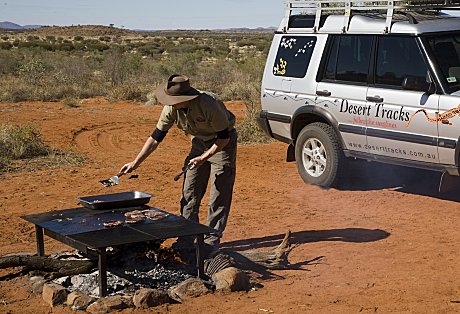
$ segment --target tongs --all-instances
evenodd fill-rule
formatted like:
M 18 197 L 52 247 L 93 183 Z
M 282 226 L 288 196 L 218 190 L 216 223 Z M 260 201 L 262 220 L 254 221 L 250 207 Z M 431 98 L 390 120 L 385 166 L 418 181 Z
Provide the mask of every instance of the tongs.
M 185 165 L 182 169 L 182 170 L 179 174 L 174 177 L 174 181 L 178 181 L 182 175 L 186 173 L 189 168 L 186 166 Z
M 101 180 L 100 183 L 104 185 L 106 187 L 114 186 L 119 184 L 119 177 L 120 177 L 125 174 L 122 171 L 115 176 L 110 177 L 109 179 Z

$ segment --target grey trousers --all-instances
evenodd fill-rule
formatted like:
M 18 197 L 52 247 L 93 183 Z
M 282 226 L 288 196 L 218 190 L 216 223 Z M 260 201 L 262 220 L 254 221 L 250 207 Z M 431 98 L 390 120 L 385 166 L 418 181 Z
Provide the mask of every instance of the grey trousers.
M 214 247 L 218 246 L 227 223 L 231 205 L 233 189 L 236 172 L 237 135 L 235 130 L 230 131 L 230 141 L 224 149 L 210 158 L 197 169 L 188 170 L 185 175 L 182 192 L 181 205 L 181 214 L 184 218 L 199 222 L 199 209 L 201 201 L 206 191 L 209 180 L 210 182 L 210 189 L 206 225 L 216 230 L 215 234 L 206 235 L 204 242 Z M 184 165 L 188 165 L 189 160 L 200 155 L 212 146 L 215 140 L 205 142 L 196 138 L 192 139 L 192 147 L 190 152 L 185 161 Z M 183 238 L 177 242 L 186 242 L 191 241 Z

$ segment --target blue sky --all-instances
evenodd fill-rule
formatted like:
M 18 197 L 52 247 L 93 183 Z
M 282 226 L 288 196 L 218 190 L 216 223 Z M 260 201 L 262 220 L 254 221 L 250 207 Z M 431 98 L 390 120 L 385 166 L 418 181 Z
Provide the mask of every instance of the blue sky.
M 236 27 L 250 27 L 248 28 L 278 26 L 284 13 L 284 0 L 140 0 L 125 1 L 117 0 L 0 0 L 0 22 L 7 21 L 22 25 L 36 24 L 41 25 L 85 25 L 89 24 L 106 25 L 113 24 L 117 27 L 133 29 L 159 30 L 164 29 L 214 29 Z

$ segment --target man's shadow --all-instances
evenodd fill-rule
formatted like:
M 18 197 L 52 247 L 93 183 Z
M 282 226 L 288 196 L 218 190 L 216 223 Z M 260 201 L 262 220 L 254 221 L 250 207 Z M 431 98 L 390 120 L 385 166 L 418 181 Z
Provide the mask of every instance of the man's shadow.
M 299 245 L 307 243 L 326 241 L 338 241 L 345 242 L 364 243 L 378 241 L 386 238 L 391 234 L 383 230 L 377 229 L 353 228 L 346 228 L 342 229 L 320 230 L 310 230 L 290 233 L 289 241 L 293 248 Z M 222 243 L 222 251 L 228 254 L 247 269 L 257 273 L 264 279 L 281 278 L 281 277 L 273 274 L 269 268 L 254 263 L 239 252 L 243 252 L 253 250 L 259 250 L 265 248 L 272 248 L 280 244 L 286 235 L 284 233 L 275 235 L 238 240 Z M 325 256 L 318 256 L 314 258 L 294 264 L 289 264 L 282 269 L 295 270 L 306 270 L 302 267 L 320 262 Z
M 419 169 L 358 160 L 360 161 L 351 161 L 347 164 L 347 168 L 337 189 L 341 190 L 364 191 L 384 189 L 392 189 L 395 191 L 409 194 L 422 195 L 445 200 L 460 202 L 460 193 L 455 190 L 448 192 L 439 192 L 439 186 L 442 173 L 440 172 Z

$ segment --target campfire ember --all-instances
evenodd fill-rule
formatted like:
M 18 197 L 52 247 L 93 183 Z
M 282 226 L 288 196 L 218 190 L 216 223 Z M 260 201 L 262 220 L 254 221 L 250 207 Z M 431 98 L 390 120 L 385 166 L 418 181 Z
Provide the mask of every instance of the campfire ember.
M 182 263 L 180 257 L 168 248 L 161 246 L 156 243 L 147 244 L 143 243 L 139 243 L 134 245 L 127 245 L 116 249 L 112 248 L 109 253 L 109 265 L 107 273 L 107 291 L 109 295 L 120 294 L 130 294 L 141 288 L 149 288 L 166 290 L 171 287 L 187 279 L 192 277 L 193 268 Z M 54 280 L 54 282 L 59 284 L 71 291 L 80 291 L 96 297 L 99 295 L 98 278 L 98 270 L 88 274 L 81 274 L 62 277 Z M 78 254 L 73 254 L 72 259 L 85 258 Z
M 142 271 L 135 269 L 128 269 L 124 267 L 119 267 L 111 269 L 107 272 L 107 291 L 109 295 L 122 294 L 132 294 L 137 290 L 143 288 L 152 288 L 165 290 L 187 279 L 192 277 L 191 275 L 179 270 L 166 269 L 162 264 L 156 264 L 153 268 L 147 271 Z M 59 284 L 71 291 L 80 291 L 95 297 L 99 297 L 98 278 L 98 270 L 88 274 L 83 274 L 58 278 L 54 282 Z

